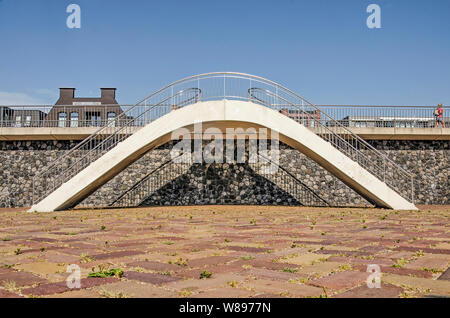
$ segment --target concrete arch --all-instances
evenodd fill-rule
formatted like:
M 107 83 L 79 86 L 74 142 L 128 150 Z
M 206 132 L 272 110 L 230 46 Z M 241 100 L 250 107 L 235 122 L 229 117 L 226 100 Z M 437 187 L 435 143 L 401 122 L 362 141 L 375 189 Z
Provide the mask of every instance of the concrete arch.
M 405 210 L 417 210 L 413 203 L 409 202 L 357 163 L 349 158 L 329 143 L 304 126 L 272 109 L 250 102 L 225 99 L 218 101 L 199 102 L 171 112 L 147 125 L 133 134 L 69 180 L 40 202 L 33 206 L 30 211 L 49 212 L 71 208 L 88 196 L 150 150 L 162 145 L 171 139 L 171 132 L 184 127 L 191 127 L 198 122 L 202 122 L 204 128 L 213 127 L 245 128 L 250 127 L 265 127 L 278 132 L 280 140 L 303 153 L 329 171 L 369 201 L 380 207 Z

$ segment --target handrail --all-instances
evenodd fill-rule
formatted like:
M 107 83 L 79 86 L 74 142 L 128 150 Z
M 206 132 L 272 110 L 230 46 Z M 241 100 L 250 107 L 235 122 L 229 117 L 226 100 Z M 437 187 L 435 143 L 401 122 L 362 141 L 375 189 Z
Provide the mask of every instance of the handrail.
M 111 149 L 113 147 L 119 142 L 125 139 L 124 136 L 132 134 L 126 131 L 129 127 L 134 127 L 129 124 L 138 120 L 153 110 L 161 104 L 174 99 L 184 94 L 194 92 L 194 96 L 177 102 L 178 103 L 172 103 L 172 106 L 182 107 L 188 103 L 197 101 L 201 95 L 201 90 L 197 88 L 189 88 L 177 92 L 168 97 L 163 98 L 160 102 L 149 107 L 146 106 L 142 112 L 128 120 L 125 125 L 122 125 L 118 127 L 109 124 L 100 128 L 80 143 L 73 148 L 69 150 L 64 154 L 53 162 L 38 174 L 33 177 L 33 202 L 34 204 L 36 186 L 35 188 L 36 177 L 43 174 L 49 173 L 53 174 L 55 167 L 62 166 L 62 162 L 78 150 L 84 150 L 81 148 L 86 147 L 87 152 L 77 160 L 65 167 L 64 171 L 60 171 L 61 174 L 79 165 L 80 165 L 80 169 L 76 169 L 75 173 L 85 167 L 97 158 L 91 158 L 90 156 L 92 152 L 98 150 L 102 151 Z M 116 122 L 124 118 L 126 119 L 130 112 L 140 105 L 136 105 L 125 112 L 124 112 L 115 119 Z M 47 190 L 53 190 L 55 189 L 68 179 L 61 176 L 58 182 L 53 184 L 53 187 Z M 44 191 L 45 192 L 36 198 L 39 200 L 50 191 Z M 97 136 L 105 135 L 108 137 L 95 140 Z M 106 131 L 113 129 L 112 133 L 103 133 Z M 82 163 L 84 159 L 88 159 L 84 164 Z M 69 177 L 74 176 L 73 172 Z M 107 142 L 111 142 L 110 146 Z
M 325 115 L 330 121 L 337 125 L 331 127 L 337 127 L 345 131 L 347 133 L 344 135 L 350 135 L 355 138 L 371 150 L 374 151 L 381 156 L 385 157 L 387 161 L 391 162 L 392 164 L 397 165 L 395 162 L 380 152 L 366 141 L 353 132 L 349 129 L 334 119 L 330 117 L 325 113 L 319 109 L 315 110 L 320 111 L 321 115 Z M 265 90 L 258 88 L 252 88 L 248 90 L 252 97 L 259 101 L 261 101 L 252 95 L 249 91 L 262 91 L 266 94 L 283 100 L 289 103 L 287 100 L 279 96 L 274 95 L 272 91 Z M 293 104 L 289 105 L 295 107 L 305 114 L 310 115 L 310 114 L 301 109 L 301 106 Z M 329 133 L 334 134 L 336 133 L 331 129 L 325 125 L 321 126 L 326 129 Z M 410 176 L 412 175 L 400 166 L 397 167 Z M 341 140 L 344 141 L 346 140 L 339 135 L 336 136 Z M 349 145 L 355 150 L 359 150 L 352 145 Z M 262 100 L 261 103 L 265 103 Z M 317 121 L 317 119 L 316 122 L 321 123 Z M 314 120 L 314 118 L 311 119 Z
M 128 127 L 126 126 L 122 126 L 112 135 L 107 136 L 102 143 L 106 143 L 108 141 L 113 139 L 114 138 L 114 134 L 115 134 Z M 134 120 L 139 118 L 145 114 L 147 112 L 153 109 L 153 107 L 157 107 L 159 105 L 155 105 L 153 106 L 144 112 L 142 113 L 137 117 L 130 120 L 130 122 L 134 121 Z M 93 150 L 100 148 L 101 144 L 99 144 L 92 149 Z M 82 159 L 83 159 L 89 155 L 89 153 L 88 153 L 81 157 L 79 161 Z M 184 93 L 183 92 L 185 91 L 181 91 L 176 94 Z M 70 155 L 70 149 L 69 152 L 65 156 Z M 77 162 L 75 162 L 70 168 L 74 166 Z M 104 129 L 101 129 L 97 131 L 100 132 Z M 74 147 L 73 150 L 76 150 L 77 147 Z M 171 97 L 163 101 L 165 101 L 169 99 L 173 97 Z M 190 101 L 191 99 L 187 100 Z M 108 127 L 103 127 L 106 128 Z
M 363 167 L 379 178 L 383 181 L 400 195 L 407 198 L 412 201 L 414 197 L 414 183 L 413 176 L 403 168 L 399 166 L 392 160 L 380 152 L 360 137 L 316 107 L 312 106 L 312 111 L 320 113 L 320 120 L 305 111 L 304 105 L 293 104 L 285 98 L 278 95 L 268 90 L 253 87 L 248 90 L 249 98 L 268 107 L 273 108 L 273 104 L 269 101 L 263 100 L 261 96 L 256 97 L 254 92 L 262 92 L 265 96 L 273 99 L 280 100 L 305 115 L 307 118 L 315 123 L 314 127 L 324 130 L 324 132 L 315 132 L 316 134 L 332 144 L 336 148 L 357 162 Z M 401 189 L 402 184 L 394 184 L 393 180 L 388 179 L 386 173 L 386 165 L 390 165 L 396 169 L 395 173 L 402 173 L 404 178 L 403 182 L 411 182 L 410 187 L 406 192 L 412 192 L 406 196 Z M 368 150 L 376 157 L 382 160 L 383 167 L 378 167 L 374 161 L 377 158 L 372 158 L 360 150 Z M 338 134 L 334 131 L 336 128 L 345 133 Z M 322 124 L 324 116 L 327 124 Z M 329 123 L 334 123 L 330 128 Z M 376 170 L 380 169 L 381 173 Z
M 264 156 L 259 153 L 258 152 L 258 156 L 267 162 L 271 164 L 275 164 L 276 165 L 278 169 L 280 169 L 287 174 L 308 191 L 315 197 L 324 203 L 328 206 L 331 206 L 326 200 L 321 197 L 313 190 L 303 182 L 282 166 L 272 161 L 271 159 Z
M 252 96 L 249 95 L 249 89 L 256 88 L 267 92 L 266 97 L 274 98 L 280 101 L 286 102 L 296 109 L 301 110 L 307 108 L 319 112 L 321 119 L 317 120 L 313 115 L 312 119 L 327 133 L 318 134 L 366 168 L 373 158 L 368 158 L 357 147 L 362 147 L 371 151 L 378 159 L 382 160 L 383 165 L 391 165 L 396 172 L 403 172 L 402 176 L 412 180 L 412 176 L 379 151 L 337 121 L 326 114 L 319 108 L 304 98 L 279 84 L 261 77 L 242 73 L 226 72 L 212 72 L 188 77 L 168 85 L 154 92 L 123 113 L 115 120 L 128 119 L 122 127 L 112 127 L 106 125 L 98 130 L 78 145 L 56 160 L 42 172 L 38 173 L 33 179 L 33 183 L 47 174 L 49 179 L 53 181 L 52 190 L 61 185 L 67 178 L 67 171 L 80 171 L 97 158 L 103 151 L 107 151 L 132 133 L 133 124 L 145 125 L 173 110 L 170 106 L 158 106 L 170 101 L 168 104 L 184 106 L 199 101 L 227 99 L 234 99 L 248 101 L 252 101 Z M 85 151 L 89 153 L 73 163 L 71 156 L 78 154 L 78 151 Z M 382 173 L 371 170 L 378 177 L 386 181 L 386 169 L 381 169 Z M 265 102 L 265 106 L 272 108 L 277 107 L 275 103 Z M 346 134 L 343 138 L 335 132 L 337 128 Z M 334 127 L 326 127 L 327 123 L 332 123 Z M 322 118 L 329 120 L 324 124 Z M 107 139 L 103 136 L 112 134 Z M 95 151 L 95 155 L 90 154 Z M 399 183 L 399 180 L 393 180 Z M 44 188 L 48 188 L 45 184 Z
M 166 161 L 162 164 L 156 168 L 154 169 L 138 181 L 133 184 L 128 190 L 123 193 L 118 197 L 111 203 L 107 206 L 112 206 L 130 192 L 137 188 L 138 186 L 144 182 L 152 175 L 177 159 L 185 154 L 181 154 L 177 156 Z

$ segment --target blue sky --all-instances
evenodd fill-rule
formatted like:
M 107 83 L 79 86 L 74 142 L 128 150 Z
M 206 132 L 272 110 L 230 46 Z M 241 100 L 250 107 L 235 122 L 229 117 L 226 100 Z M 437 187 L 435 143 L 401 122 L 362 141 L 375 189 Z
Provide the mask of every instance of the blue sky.
M 344 0 L 277 0 L 204 1 L 84 0 L 0 0 L 0 104 L 44 103 L 53 104 L 57 99 L 59 87 L 77 87 L 77 96 L 98 96 L 100 87 L 118 87 L 117 98 L 120 103 L 134 103 L 165 85 L 187 76 L 213 71 L 234 71 L 258 75 L 280 83 L 318 104 L 433 105 L 439 103 L 450 104 L 450 0 Z M 382 29 L 368 29 L 366 7 L 372 3 L 380 5 L 382 12 Z M 66 7 L 72 3 L 81 5 L 82 29 L 68 29 Z

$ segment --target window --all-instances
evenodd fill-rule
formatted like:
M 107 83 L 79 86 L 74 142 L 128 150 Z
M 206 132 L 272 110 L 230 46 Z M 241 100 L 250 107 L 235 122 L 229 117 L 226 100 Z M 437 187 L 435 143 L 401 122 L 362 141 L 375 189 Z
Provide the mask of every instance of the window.
M 21 118 L 23 117 L 19 116 L 16 116 L 16 120 L 15 127 L 21 127 L 21 123 L 22 119 Z
M 94 126 L 100 126 L 101 124 L 101 119 L 100 112 L 86 112 L 85 116 L 87 123 L 87 125 Z
M 355 122 L 355 127 L 362 128 L 368 127 L 367 126 L 367 122 Z
M 65 127 L 66 127 L 66 122 L 67 116 L 65 112 L 61 112 L 59 113 L 58 114 L 58 127 L 62 128 Z
M 31 115 L 27 115 L 25 118 L 25 125 L 26 127 L 30 127 L 31 125 L 32 116 Z
M 74 128 L 75 127 L 79 127 L 79 116 L 78 112 L 71 112 L 70 117 L 70 127 Z
M 116 116 L 115 112 L 108 112 L 107 115 L 108 126 L 115 127 L 115 114 Z

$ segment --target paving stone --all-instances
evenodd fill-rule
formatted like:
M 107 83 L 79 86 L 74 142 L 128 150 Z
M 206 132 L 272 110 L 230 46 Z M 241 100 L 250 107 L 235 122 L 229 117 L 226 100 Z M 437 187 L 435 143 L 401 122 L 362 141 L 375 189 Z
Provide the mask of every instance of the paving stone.
M 398 286 L 405 286 L 414 288 L 425 294 L 425 293 L 432 294 L 440 294 L 450 296 L 450 281 L 444 280 L 435 280 L 424 278 L 415 277 L 400 275 L 390 274 L 386 274 L 382 276 L 382 281 L 388 283 Z
M 338 291 L 344 289 L 348 289 L 352 287 L 356 287 L 366 281 L 368 276 L 371 274 L 353 271 L 344 271 L 346 272 L 341 272 L 333 274 L 329 276 L 314 280 L 308 281 L 308 284 L 315 286 L 322 287 L 329 289 Z
M 36 274 L 40 276 L 45 277 L 51 274 L 59 273 L 67 271 L 66 270 L 66 266 L 62 266 L 55 264 L 57 263 L 43 262 L 34 262 L 32 263 L 22 264 L 14 266 L 15 269 L 32 273 Z
M 3 298 L 22 298 L 24 297 L 17 294 L 13 293 L 3 289 L 0 289 L 0 299 Z
M 411 261 L 404 265 L 405 268 L 411 269 L 415 269 L 420 270 L 425 268 L 428 269 L 432 269 L 443 270 L 447 269 L 448 266 L 450 262 L 450 256 L 443 258 L 444 255 L 424 255 L 415 260 Z
M 318 297 L 323 291 L 322 286 L 311 285 L 322 280 L 331 280 L 326 290 L 329 296 L 348 297 L 362 295 L 375 298 L 378 291 L 364 291 L 367 265 L 376 264 L 381 265 L 386 292 L 390 297 L 401 289 L 405 295 L 429 297 L 449 296 L 448 273 L 438 273 L 448 268 L 450 244 L 446 230 L 448 207 L 425 208 L 427 212 L 406 212 L 390 213 L 385 221 L 379 218 L 388 212 L 375 209 L 369 209 L 245 206 L 196 206 L 192 207 L 162 207 L 104 210 L 106 211 L 79 210 L 58 214 L 56 222 L 45 216 L 19 212 L 9 212 L 5 219 L 13 219 L 11 224 L 0 224 L 0 238 L 7 237 L 13 241 L 0 241 L 0 291 L 3 279 L 15 278 L 18 287 L 24 290 L 35 288 L 45 297 L 98 297 L 101 290 L 106 290 L 104 298 L 136 293 L 132 297 L 142 294 L 146 297 L 182 297 L 190 294 L 181 292 L 186 289 L 193 290 L 189 297 L 218 296 L 253 297 L 263 296 L 284 297 Z M 77 264 L 82 268 L 82 277 L 86 276 L 93 266 L 104 264 L 136 272 L 136 280 L 124 278 L 112 281 L 88 280 L 82 290 L 67 290 L 65 283 L 66 272 L 58 273 L 58 265 Z M 145 276 L 152 272 L 157 275 L 170 270 L 172 277 L 179 280 L 156 285 L 142 281 L 160 282 L 153 276 Z M 82 252 L 99 258 L 89 263 L 81 262 Z M 400 268 L 391 266 L 401 257 L 410 261 Z M 180 258 L 187 261 L 188 267 L 167 263 Z M 338 279 L 342 275 L 353 275 L 353 271 L 363 275 L 360 280 L 351 277 Z M 212 272 L 210 279 L 199 279 L 202 270 Z M 283 272 L 283 268 L 299 268 L 295 273 Z M 369 229 L 362 229 L 361 218 L 366 220 Z M 20 244 L 23 253 L 15 256 L 14 252 Z M 318 222 L 312 231 L 310 227 L 313 220 Z M 417 257 L 416 251 L 424 251 L 424 256 Z M 99 224 L 105 225 L 107 230 L 101 232 Z M 342 222 L 337 219 L 341 214 L 345 218 Z M 297 247 L 291 248 L 293 242 L 299 242 Z M 188 215 L 193 215 L 194 222 L 190 222 Z M 254 219 L 258 226 L 249 224 Z M 143 268 L 144 273 L 132 268 Z M 118 288 L 106 289 L 113 284 Z M 235 289 L 227 284 L 232 281 Z M 77 235 L 66 235 L 72 231 Z M 20 272 L 9 267 L 20 268 Z M 45 246 L 45 253 L 39 250 Z
M 178 296 L 176 292 L 167 290 L 161 287 L 158 287 L 152 284 L 148 284 L 135 281 L 123 281 L 113 283 L 105 286 L 100 286 L 93 289 L 98 297 L 105 297 L 109 294 L 113 296 L 122 293 L 123 296 L 133 298 L 170 298 Z
M 133 262 L 126 265 L 129 267 L 140 267 L 148 270 L 159 271 L 157 272 L 172 271 L 179 270 L 179 266 L 178 265 L 159 262 L 153 261 L 136 261 L 138 262 Z
M 275 270 L 271 270 L 260 268 L 253 268 L 248 270 L 247 270 L 242 273 L 244 275 L 251 275 L 257 278 L 268 279 L 272 280 L 285 281 L 289 281 L 290 279 L 294 279 L 305 278 L 305 276 L 299 276 L 298 274 L 289 272 L 284 272 Z
M 188 297 L 191 298 L 246 298 L 250 297 L 254 293 L 253 292 L 237 288 L 227 287 L 221 287 L 223 288 L 209 289 L 204 291 L 200 291 Z
M 282 282 L 270 280 L 259 279 L 257 280 L 252 280 L 243 284 L 241 288 L 250 289 L 256 293 L 254 294 L 273 294 L 282 296 L 295 297 L 318 297 L 323 293 L 323 289 L 318 287 L 302 284 L 298 284 Z
M 364 284 L 358 287 L 354 288 L 342 293 L 331 296 L 334 298 L 397 298 L 403 293 L 404 289 L 390 284 L 381 283 L 381 288 L 370 288 L 365 285 Z
M 300 265 L 302 266 L 309 265 L 316 261 L 318 261 L 322 259 L 326 259 L 329 257 L 326 255 L 320 255 L 312 253 L 306 253 L 297 256 L 291 257 L 289 257 L 285 259 L 280 259 L 279 262 L 283 263 L 287 263 Z
M 46 295 L 51 295 L 53 294 L 67 292 L 71 290 L 67 285 L 66 281 L 62 281 L 64 282 L 50 283 L 46 284 L 42 284 L 36 287 L 28 288 L 21 291 L 25 295 L 41 296 Z M 113 277 L 99 278 L 94 278 L 90 277 L 88 278 L 84 278 L 80 280 L 81 289 L 91 288 L 91 287 L 108 284 L 117 281 L 118 279 Z
M 79 262 L 81 257 L 77 256 L 68 255 L 58 254 L 46 252 L 45 259 L 46 259 L 51 262 L 56 263 L 75 264 Z
M 91 255 L 96 260 L 102 260 L 118 258 L 137 255 L 142 254 L 145 252 L 137 251 L 121 251 L 117 252 L 114 252 L 108 253 Z
M 20 287 L 25 286 L 30 286 L 37 283 L 41 283 L 46 282 L 46 280 L 30 273 L 18 271 L 11 271 L 7 273 L 0 274 L 0 285 L 3 285 L 5 282 L 10 281 L 15 282 L 16 286 Z
M 330 273 L 338 270 L 340 266 L 345 265 L 347 265 L 343 263 L 326 261 L 327 262 L 321 262 L 311 265 L 306 266 L 299 269 L 298 273 L 306 277 L 313 277 L 317 276 L 320 277 Z
M 402 246 L 404 247 L 399 247 L 395 250 L 404 251 L 409 251 L 413 252 L 422 251 L 425 253 L 436 254 L 444 254 L 449 255 L 450 253 L 450 249 L 436 249 L 432 248 L 416 247 L 406 247 Z
M 42 295 L 38 297 L 42 298 L 96 298 L 100 297 L 100 295 L 97 291 L 90 289 L 73 289 L 65 292 L 48 295 Z
M 401 267 L 401 268 L 390 266 L 380 266 L 380 269 L 382 273 L 389 273 L 410 276 L 408 275 L 427 278 L 432 278 L 433 276 L 431 272 L 420 270 L 409 269 Z M 353 265 L 352 268 L 363 272 L 367 272 L 367 266 L 365 265 Z
M 135 280 L 137 281 L 149 283 L 155 285 L 161 285 L 170 282 L 181 280 L 181 278 L 168 275 L 164 275 L 151 273 L 136 272 L 130 271 L 128 271 L 124 273 L 123 277 L 130 280 Z
M 252 247 L 234 246 L 227 246 L 226 249 L 237 251 L 249 252 L 254 253 L 263 253 L 268 251 L 271 249 L 265 248 Z
M 202 267 L 212 265 L 224 264 L 235 259 L 234 257 L 226 256 L 214 256 L 210 257 L 196 259 L 193 259 L 188 261 L 188 266 L 195 268 L 196 267 Z
M 231 273 L 227 273 L 223 274 L 219 274 L 215 275 L 210 278 L 206 279 L 194 279 L 182 280 L 168 283 L 164 287 L 177 290 L 189 289 L 196 290 L 204 290 L 228 286 L 228 282 L 234 281 L 239 282 L 245 280 L 246 277 L 244 276 Z

